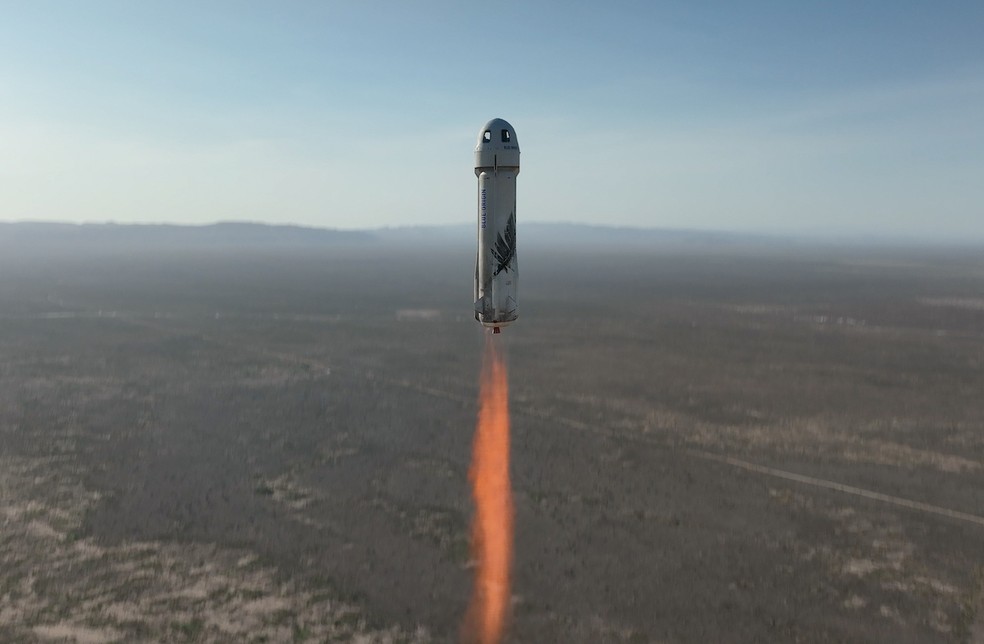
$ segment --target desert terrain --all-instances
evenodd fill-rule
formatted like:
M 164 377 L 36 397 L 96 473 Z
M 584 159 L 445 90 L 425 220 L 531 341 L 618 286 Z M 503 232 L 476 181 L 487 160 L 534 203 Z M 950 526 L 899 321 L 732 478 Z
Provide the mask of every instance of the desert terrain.
M 384 238 L 305 244 L 290 239 L 230 244 L 51 242 L 0 242 L 0 642 L 157 642 L 456 642 L 471 586 L 468 471 L 484 333 L 470 314 L 474 248 L 396 232 Z M 516 542 L 510 642 L 984 642 L 984 248 L 816 244 L 783 240 L 688 240 L 524 245 L 520 228 L 521 318 L 499 337 L 509 363 Z

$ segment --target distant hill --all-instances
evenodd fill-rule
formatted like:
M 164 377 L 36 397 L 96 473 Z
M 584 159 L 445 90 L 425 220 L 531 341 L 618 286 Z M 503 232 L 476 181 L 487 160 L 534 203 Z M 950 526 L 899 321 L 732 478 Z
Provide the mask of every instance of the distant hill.
M 165 224 L 75 224 L 32 222 L 0 223 L 0 242 L 31 244 L 54 244 L 155 246 L 164 245 L 198 246 L 310 245 L 365 243 L 374 241 L 374 234 L 364 231 L 350 231 L 289 225 L 274 225 L 240 222 L 223 222 L 201 226 L 189 226 Z
M 453 246 L 473 244 L 476 234 L 475 224 L 389 228 L 369 230 L 341 230 L 325 228 L 240 222 L 224 222 L 199 226 L 163 224 L 79 224 L 28 222 L 0 223 L 0 243 L 94 246 L 266 246 L 299 245 L 308 246 L 395 243 L 422 246 Z M 767 237 L 715 232 L 614 227 L 564 223 L 520 222 L 520 236 L 523 246 L 613 246 L 666 244 L 730 244 L 754 241 L 765 242 Z
M 711 246 L 745 244 L 774 244 L 779 238 L 770 236 L 711 231 L 603 226 L 561 222 L 519 222 L 518 233 L 521 247 L 587 247 L 594 246 L 603 248 L 622 247 L 640 247 L 692 245 Z M 461 244 L 474 243 L 477 232 L 474 223 L 455 225 L 387 228 L 371 231 L 380 241 L 393 242 L 411 242 L 417 244 Z
M 143 248 L 169 251 L 179 248 L 195 249 L 282 248 L 356 247 L 378 245 L 395 245 L 407 248 L 429 248 L 468 249 L 475 243 L 476 231 L 474 222 L 446 225 L 350 230 L 243 222 L 222 222 L 206 225 L 142 224 L 79 224 L 32 222 L 0 223 L 0 248 L 22 254 L 43 248 L 54 250 L 137 251 Z M 945 243 L 899 237 L 847 236 L 793 236 L 679 229 L 621 227 L 558 222 L 519 222 L 520 248 L 593 249 L 609 251 L 677 248 L 685 251 L 744 248 L 749 250 L 806 246 L 851 247 L 914 246 L 939 245 Z M 966 246 L 979 247 L 980 243 L 964 242 Z

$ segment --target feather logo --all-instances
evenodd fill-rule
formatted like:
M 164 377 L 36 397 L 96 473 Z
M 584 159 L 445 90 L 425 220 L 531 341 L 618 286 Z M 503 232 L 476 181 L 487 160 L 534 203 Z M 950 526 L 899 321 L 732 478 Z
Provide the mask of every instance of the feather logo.
M 496 242 L 491 251 L 494 258 L 498 264 L 492 276 L 497 276 L 500 272 L 504 271 L 508 272 L 516 251 L 516 228 L 515 213 L 513 210 L 508 220 L 504 232 L 498 233 Z

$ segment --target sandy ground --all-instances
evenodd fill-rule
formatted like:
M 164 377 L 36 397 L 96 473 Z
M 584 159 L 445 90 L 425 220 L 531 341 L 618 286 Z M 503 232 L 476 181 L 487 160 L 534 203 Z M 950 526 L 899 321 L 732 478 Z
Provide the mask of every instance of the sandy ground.
M 531 265 L 530 315 L 504 339 L 510 358 L 517 535 L 511 642 L 984 642 L 984 342 L 977 271 L 919 261 L 761 264 L 743 257 L 679 266 L 641 261 L 619 273 L 608 256 L 556 275 L 553 262 Z M 338 262 L 278 256 L 259 269 L 249 261 L 202 259 L 200 268 L 166 258 L 146 273 L 113 265 L 40 269 L 0 288 L 0 642 L 257 641 L 456 642 L 470 584 L 468 466 L 481 336 L 467 316 L 456 315 L 459 297 L 405 297 L 419 259 Z M 573 273 L 582 288 L 564 290 Z

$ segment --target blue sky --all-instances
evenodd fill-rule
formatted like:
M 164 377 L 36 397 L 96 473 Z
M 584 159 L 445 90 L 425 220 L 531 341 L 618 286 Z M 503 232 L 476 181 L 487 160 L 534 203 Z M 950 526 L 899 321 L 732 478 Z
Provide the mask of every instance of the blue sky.
M 851 235 L 877 234 L 984 239 L 984 2 L 971 2 L 504 2 L 489 4 L 454 2 L 0 2 L 0 220 L 26 220 L 206 223 L 231 219 L 349 228 L 469 222 L 476 216 L 472 152 L 479 127 L 494 116 L 513 123 L 523 152 L 518 205 L 520 219 L 634 226 Z

